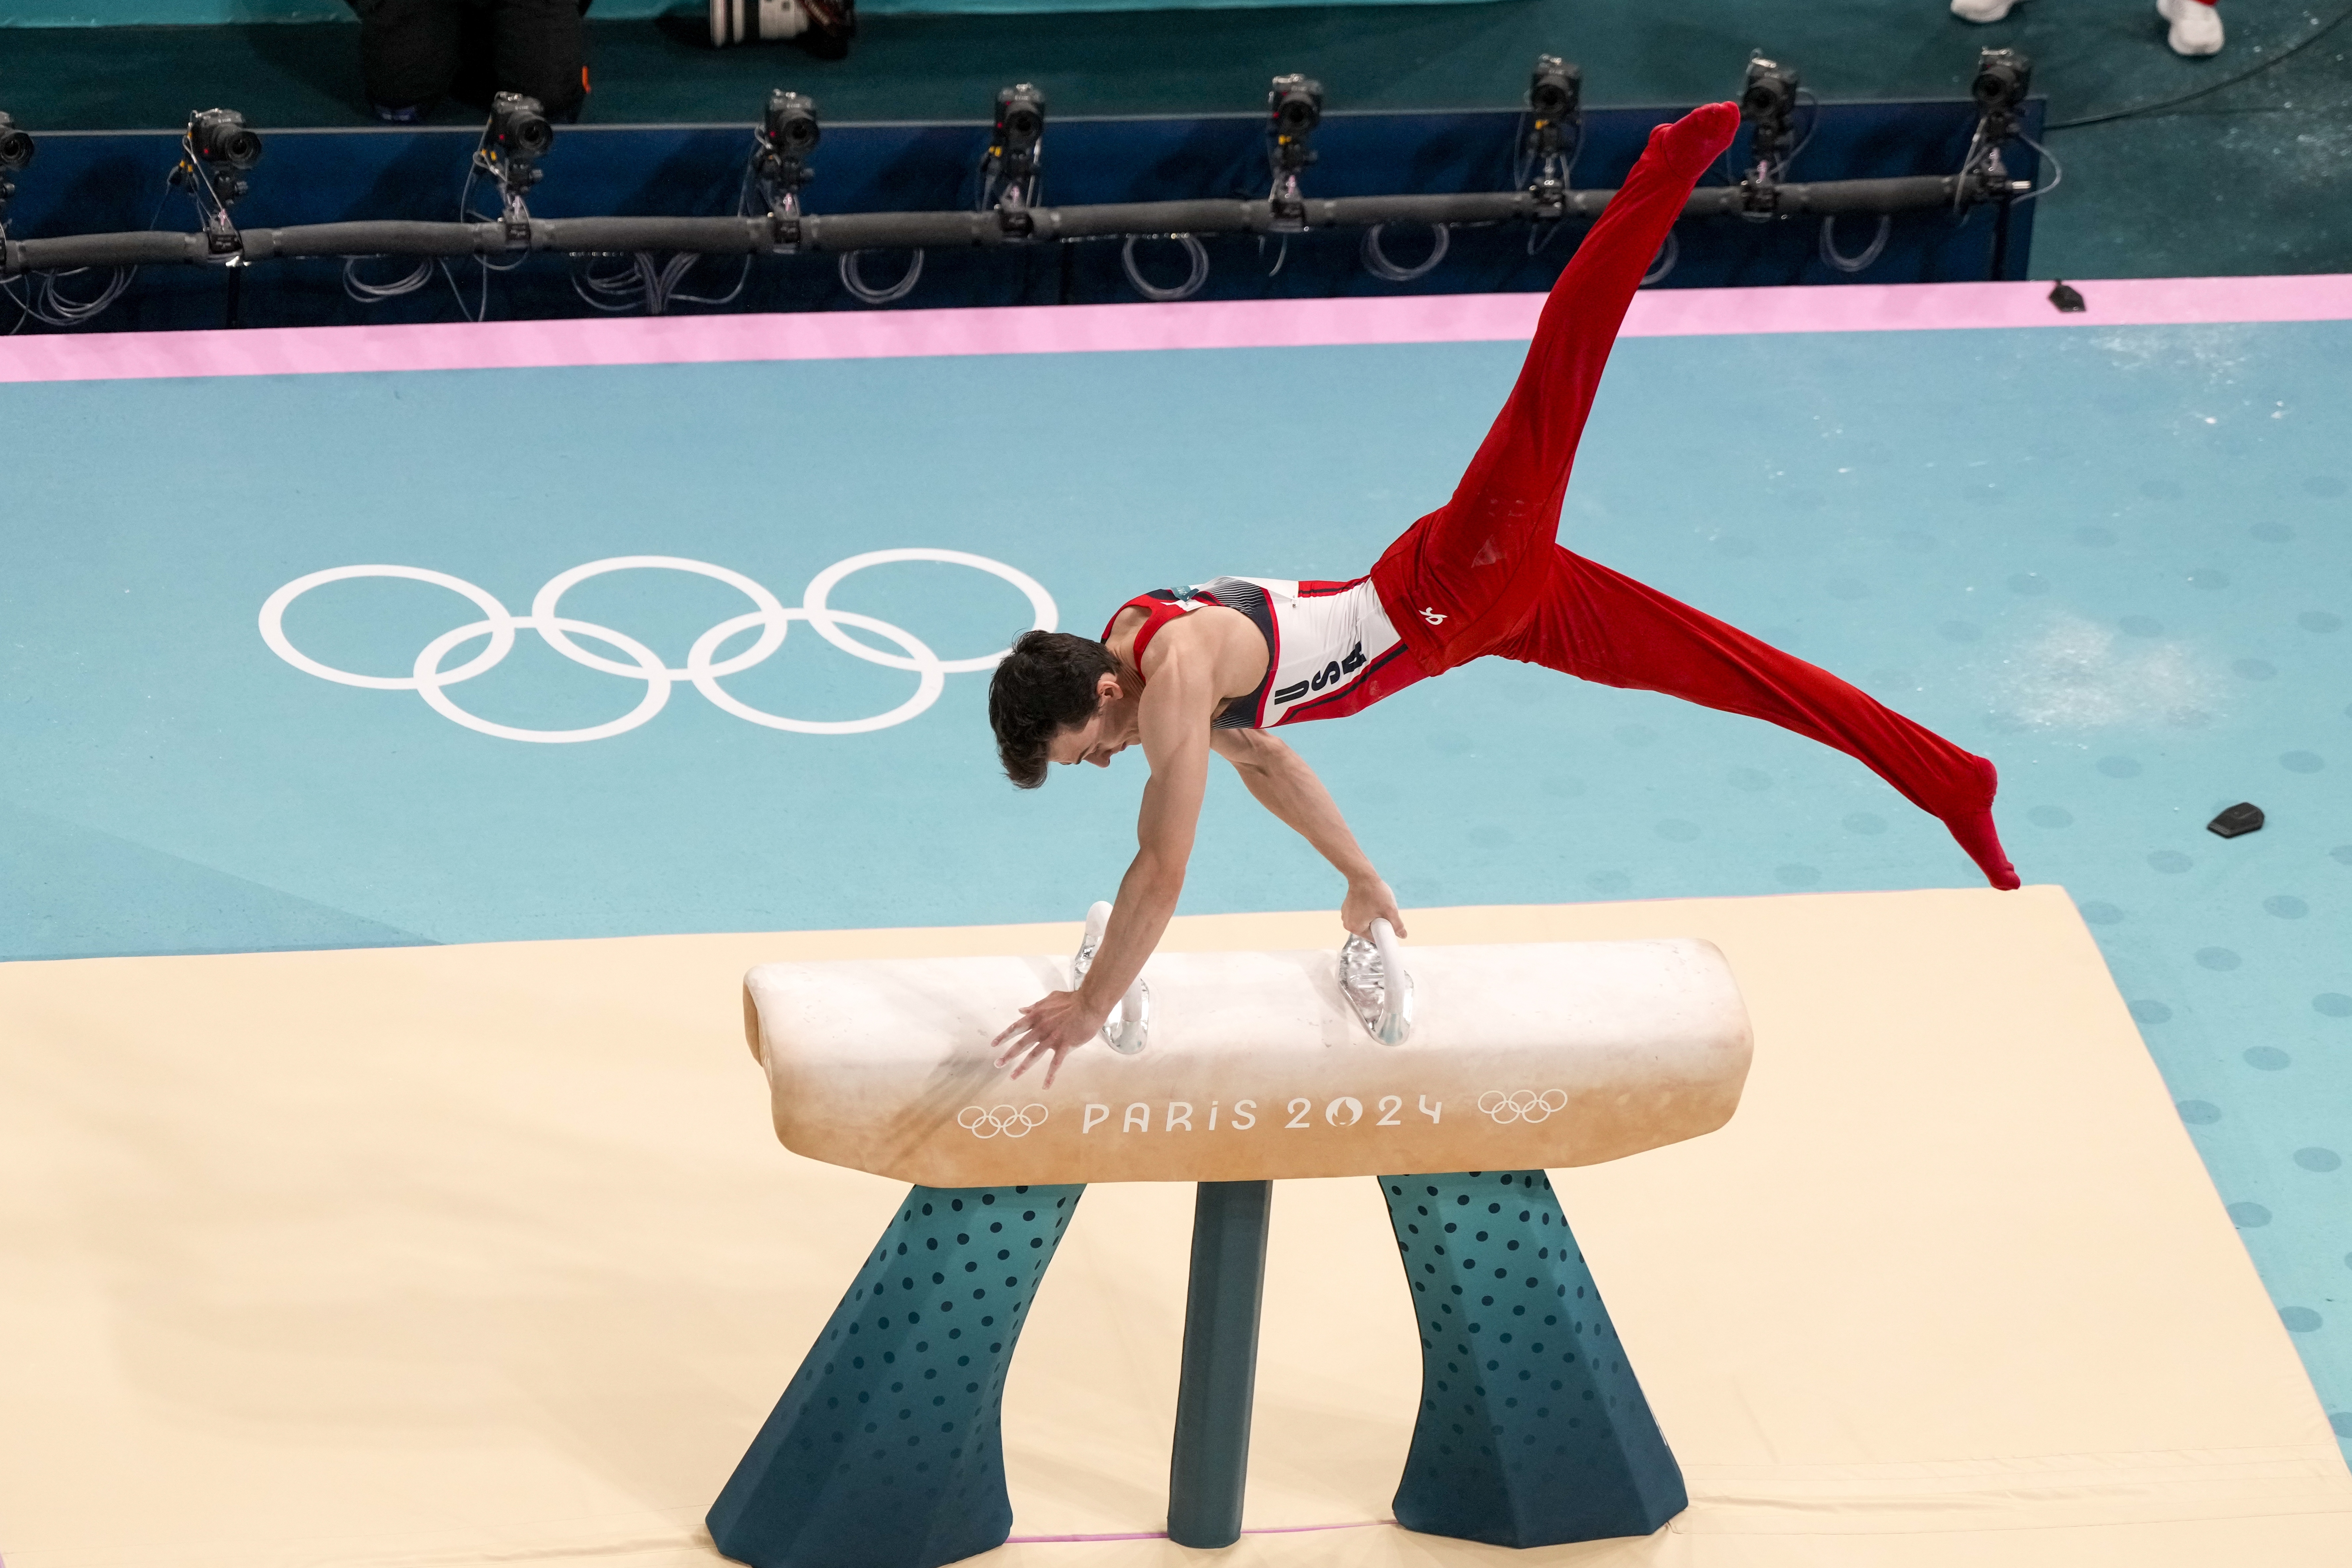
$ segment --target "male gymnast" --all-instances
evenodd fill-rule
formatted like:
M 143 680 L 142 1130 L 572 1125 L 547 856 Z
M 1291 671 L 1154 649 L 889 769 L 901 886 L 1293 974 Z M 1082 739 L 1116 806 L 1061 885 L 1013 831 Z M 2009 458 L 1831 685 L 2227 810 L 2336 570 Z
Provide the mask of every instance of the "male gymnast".
M 1269 730 L 1284 724 L 1342 716 L 1473 658 L 1499 654 L 1614 686 L 1656 691 L 1774 723 L 1852 755 L 1945 825 L 1996 888 L 2019 886 L 1991 820 L 1995 768 L 1826 672 L 1558 545 L 1555 537 L 1574 454 L 1613 340 L 1643 274 L 1699 177 L 1731 142 L 1740 122 L 1736 105 L 1717 102 L 1653 131 L 1644 152 L 1550 290 L 1517 382 L 1448 504 L 1413 524 L 1361 579 L 1342 582 L 1229 578 L 1139 596 L 1120 607 L 1098 641 L 1035 630 L 1021 637 L 992 675 L 989 715 L 1007 775 L 1021 788 L 1037 787 L 1049 763 L 1101 765 L 1139 742 L 1151 772 L 1139 808 L 1139 852 L 1122 880 L 1104 940 L 1080 986 L 1034 1002 L 995 1040 L 1015 1077 L 1043 1059 L 1049 1085 L 1067 1052 L 1096 1036 L 1153 950 L 1178 903 L 1203 797 L 1210 752 L 1224 757 L 1257 800 L 1308 841 L 1347 880 L 1341 923 L 1360 936 L 1378 916 L 1405 934 L 1397 904 L 1315 773 Z

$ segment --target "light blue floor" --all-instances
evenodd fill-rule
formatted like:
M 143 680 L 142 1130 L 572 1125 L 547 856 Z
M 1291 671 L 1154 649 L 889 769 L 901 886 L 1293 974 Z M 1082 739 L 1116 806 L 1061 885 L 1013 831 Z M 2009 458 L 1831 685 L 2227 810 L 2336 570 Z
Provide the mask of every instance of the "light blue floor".
M 410 693 L 333 685 L 284 663 L 256 629 L 264 599 L 299 575 L 343 564 L 401 563 L 467 578 L 520 613 L 555 572 L 606 556 L 661 552 L 746 572 L 791 605 L 824 566 L 864 550 L 918 546 L 978 552 L 1039 579 L 1071 628 L 1091 632 L 1126 593 L 1224 572 L 1348 577 L 1448 490 L 1516 369 L 1507 346 L 1442 346 L 61 385 L 0 389 L 11 476 L 0 598 L 0 956 L 16 957 L 1066 918 L 1111 891 L 1128 855 L 1140 768 L 1064 775 L 1024 795 L 996 776 L 976 674 L 953 674 L 928 713 L 875 734 L 788 735 L 728 716 L 683 682 L 642 728 L 591 744 L 527 745 L 461 728 Z M 2352 1430 L 2352 325 L 1649 340 L 1622 344 L 1586 440 L 1564 530 L 1574 546 L 1834 668 L 2000 764 L 2003 826 L 2022 874 L 2074 891 L 2337 1425 Z M 1847 759 L 1754 723 L 1498 663 L 1432 681 L 1354 720 L 1291 730 L 1410 905 L 1971 884 L 1973 870 L 1937 826 Z M 322 587 L 286 615 L 296 645 L 344 669 L 402 675 L 426 641 L 479 614 L 443 588 L 381 580 Z M 1308 907 L 1340 892 L 1314 857 L 1221 780 L 1185 894 L 1191 912 Z M 897 624 L 951 659 L 997 649 L 1028 619 L 1022 595 L 992 576 L 927 563 L 855 575 L 832 602 Z M 448 694 L 499 724 L 593 726 L 630 710 L 646 685 L 564 662 L 526 632 L 506 663 Z M 815 719 L 878 715 L 915 690 L 915 676 L 843 656 L 799 624 L 776 657 L 724 683 L 745 702 Z M 583 583 L 562 612 L 636 637 L 675 665 L 703 629 L 750 608 L 733 587 L 677 573 L 633 572 Z M 2201 831 L 2216 808 L 2244 798 L 2271 813 L 2265 831 L 2228 843 Z

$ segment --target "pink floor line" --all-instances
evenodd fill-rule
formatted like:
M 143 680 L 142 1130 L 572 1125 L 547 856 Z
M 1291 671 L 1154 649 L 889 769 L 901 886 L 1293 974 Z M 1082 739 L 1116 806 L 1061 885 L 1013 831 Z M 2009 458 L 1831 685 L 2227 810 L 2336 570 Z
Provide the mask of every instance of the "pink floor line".
M 1156 1540 L 1168 1539 L 1167 1531 L 1154 1531 L 1015 1536 L 1008 1537 L 1006 1544 L 1056 1543 Z M 1242 1533 L 1246 1536 L 1288 1533 L 1315 1532 L 1389 1526 L 1395 1522 L 1391 1519 L 1340 1523 L 1244 1529 Z
M 1520 340 L 1529 338 L 1541 297 L 1530 293 L 1433 297 L 708 316 L 400 326 L 38 335 L 0 338 L 0 382 L 1111 351 Z M 1668 290 L 1638 296 L 1623 331 L 1628 337 L 2352 320 L 2352 274 L 2254 277 L 2077 281 L 2088 310 L 2063 315 L 2047 302 L 2048 283 L 1899 285 Z

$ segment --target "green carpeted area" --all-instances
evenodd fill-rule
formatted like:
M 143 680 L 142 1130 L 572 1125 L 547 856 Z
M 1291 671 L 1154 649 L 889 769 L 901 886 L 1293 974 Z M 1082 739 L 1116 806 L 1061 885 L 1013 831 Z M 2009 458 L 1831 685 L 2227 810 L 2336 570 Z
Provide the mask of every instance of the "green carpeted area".
M 814 93 L 830 120 L 978 119 L 1006 82 L 1037 81 L 1059 115 L 1251 110 L 1274 73 L 1300 68 L 1318 77 L 1334 110 L 1478 107 L 1513 102 L 1537 52 L 1560 52 L 1582 63 L 1591 105 L 1687 103 L 1733 92 L 1752 49 L 1800 68 L 1808 87 L 1832 99 L 1959 95 L 1979 47 L 2011 45 L 2030 53 L 2054 125 L 2176 98 L 2261 66 L 2342 16 L 2349 1 L 2223 0 L 2230 47 L 2207 60 L 2175 57 L 2150 0 L 2029 0 L 2006 23 L 1977 27 L 1951 17 L 1938 0 L 1823 0 L 1802 7 L 1746 0 L 1685 0 L 1667 12 L 1548 0 L 1501 0 L 1496 4 L 871 17 L 847 60 L 818 61 L 792 45 L 712 50 L 698 7 L 656 20 L 591 22 L 595 122 L 747 120 L 771 86 Z M 2243 275 L 2352 268 L 2352 22 L 2246 81 L 2175 108 L 2056 132 L 2051 145 L 2066 172 L 2037 225 L 2034 273 L 2046 277 Z M 0 105 L 34 131 L 170 127 L 200 104 L 236 107 L 259 127 L 365 124 L 352 26 L 329 24 L 257 24 L 215 27 L 0 28 Z

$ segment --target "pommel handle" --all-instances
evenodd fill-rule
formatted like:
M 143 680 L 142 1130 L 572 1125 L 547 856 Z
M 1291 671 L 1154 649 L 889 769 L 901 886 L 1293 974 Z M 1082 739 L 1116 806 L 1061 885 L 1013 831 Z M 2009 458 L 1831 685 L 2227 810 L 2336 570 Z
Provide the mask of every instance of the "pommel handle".
M 1132 1055 L 1143 1051 L 1149 1033 L 1150 998 L 1147 984 L 1139 976 L 1108 1017 L 1101 1032 L 1104 1041 L 1120 1054 Z M 1083 980 L 1103 939 L 1113 906 L 1108 901 L 1096 901 L 1088 909 L 1081 946 L 1073 960 L 1073 988 Z
M 1376 916 L 1370 923 L 1371 941 L 1350 934 L 1339 956 L 1339 985 L 1344 998 L 1372 1039 L 1384 1045 L 1402 1045 L 1410 1036 L 1412 1025 L 1412 980 L 1402 963 L 1401 948 L 1389 921 Z

